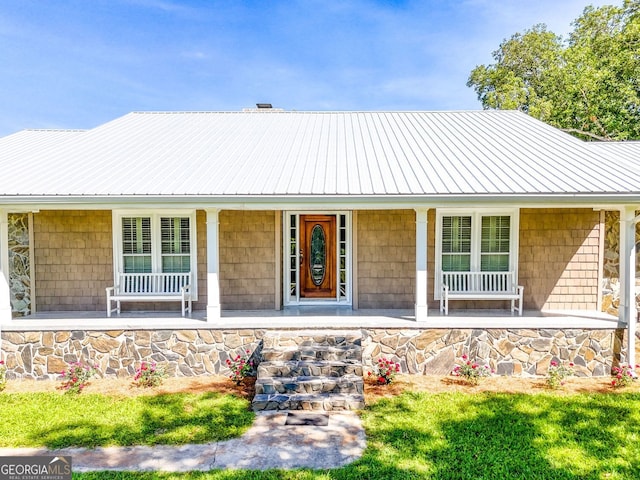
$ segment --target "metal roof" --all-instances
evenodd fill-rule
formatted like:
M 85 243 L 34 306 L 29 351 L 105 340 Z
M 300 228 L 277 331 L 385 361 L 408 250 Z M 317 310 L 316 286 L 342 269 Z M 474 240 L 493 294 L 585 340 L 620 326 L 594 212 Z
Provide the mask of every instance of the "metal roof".
M 0 199 L 32 197 L 124 197 L 193 198 L 218 197 L 251 199 L 332 196 L 360 196 L 384 199 L 396 196 L 418 197 L 517 196 L 566 196 L 602 194 L 640 199 L 640 173 L 634 152 L 614 170 L 603 167 L 603 146 L 597 148 L 517 111 L 399 112 L 323 112 L 251 111 L 247 112 L 134 112 L 88 131 L 25 131 L 0 139 Z

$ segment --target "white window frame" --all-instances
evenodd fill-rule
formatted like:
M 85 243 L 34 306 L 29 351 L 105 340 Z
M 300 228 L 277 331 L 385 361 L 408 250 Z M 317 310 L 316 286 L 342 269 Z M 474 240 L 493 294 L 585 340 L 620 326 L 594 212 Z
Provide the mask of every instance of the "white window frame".
M 160 273 L 162 269 L 161 232 L 161 218 L 168 217 L 189 217 L 190 252 L 190 260 L 192 277 L 191 280 L 191 289 L 194 301 L 198 300 L 197 275 L 197 262 L 196 211 L 191 209 L 187 210 L 178 209 L 164 210 L 125 210 L 113 210 L 112 215 L 113 247 L 114 279 L 114 285 L 117 281 L 119 273 L 123 272 L 122 223 L 122 217 L 151 217 L 151 244 L 152 272 L 156 273 Z
M 481 260 L 481 219 L 485 216 L 510 216 L 509 267 L 509 271 L 514 271 L 514 277 L 517 282 L 518 276 L 519 227 L 519 208 L 510 209 L 492 208 L 461 208 L 436 210 L 435 257 L 434 299 L 439 300 L 441 296 L 442 260 L 442 218 L 450 216 L 471 216 L 471 247 L 470 272 L 479 272 Z
M 283 300 L 284 306 L 321 305 L 336 305 L 352 306 L 352 296 L 353 288 L 352 284 L 353 270 L 352 258 L 353 254 L 352 233 L 352 211 L 283 211 L 284 218 L 283 225 L 283 276 Z M 295 295 L 290 295 L 290 277 L 291 273 L 289 244 L 292 214 L 296 217 L 296 265 L 299 267 L 300 215 L 322 215 L 336 215 L 336 280 L 337 284 L 336 299 L 307 299 L 300 297 L 300 277 L 298 268 L 296 268 L 296 282 L 297 286 Z M 340 243 L 339 239 L 340 229 L 338 217 L 345 214 L 346 232 L 346 268 L 345 283 L 346 287 L 345 298 L 340 298 Z

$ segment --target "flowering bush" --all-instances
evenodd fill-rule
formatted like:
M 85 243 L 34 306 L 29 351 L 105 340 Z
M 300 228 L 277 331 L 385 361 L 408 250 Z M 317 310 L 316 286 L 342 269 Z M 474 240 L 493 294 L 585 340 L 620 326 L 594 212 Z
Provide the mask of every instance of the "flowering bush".
M 471 362 L 466 355 L 462 355 L 460 365 L 456 364 L 452 371 L 452 375 L 462 377 L 464 378 L 466 382 L 472 385 L 477 385 L 480 381 L 481 378 L 487 377 L 491 376 L 492 372 L 488 365 L 480 366 L 476 363 Z
M 396 374 L 400 372 L 400 367 L 399 363 L 393 361 L 385 358 L 379 358 L 374 372 L 369 371 L 367 376 L 371 377 L 375 376 L 377 383 L 382 385 L 386 384 L 390 384 L 393 380 Z
M 4 361 L 0 360 L 0 392 L 4 390 L 6 386 L 7 379 L 6 378 L 6 373 L 7 369 Z
M 623 364 L 618 367 L 615 365 L 612 369 L 613 380 L 612 380 L 611 384 L 613 388 L 621 388 L 629 386 L 633 380 L 637 378 L 634 368 L 631 365 Z M 636 365 L 635 369 L 636 368 L 640 368 L 640 365 Z
M 234 381 L 236 385 L 240 385 L 245 377 L 247 377 L 251 372 L 253 368 L 253 361 L 249 360 L 251 352 L 247 350 L 245 355 L 238 355 L 233 359 L 227 359 L 226 363 L 228 367 L 231 371 L 231 375 L 229 375 L 229 378 Z
M 63 381 L 62 385 L 59 388 L 70 394 L 79 394 L 89 384 L 89 380 L 98 373 L 98 367 L 86 365 L 81 362 L 74 362 L 69 364 L 66 370 L 60 374 Z
M 571 368 L 575 365 L 571 362 L 567 366 L 560 364 L 556 361 L 551 361 L 547 373 L 546 382 L 547 386 L 554 389 L 558 388 L 564 384 L 566 378 L 574 374 L 573 368 Z
M 140 366 L 136 371 L 134 378 L 134 383 L 140 387 L 153 387 L 161 385 L 166 375 L 164 368 L 160 367 L 155 363 L 142 362 Z

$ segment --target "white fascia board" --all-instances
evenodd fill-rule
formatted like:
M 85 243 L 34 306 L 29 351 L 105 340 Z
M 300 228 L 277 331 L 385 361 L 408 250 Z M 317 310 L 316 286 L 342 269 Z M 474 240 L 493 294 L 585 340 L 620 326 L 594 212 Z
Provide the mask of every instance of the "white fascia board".
M 586 194 L 522 195 L 440 195 L 410 196 L 406 195 L 382 196 L 331 196 L 327 195 L 313 196 L 254 197 L 244 196 L 229 197 L 205 196 L 129 196 L 125 197 L 103 196 L 90 197 L 86 196 L 48 196 L 0 197 L 0 206 L 9 211 L 32 211 L 58 209 L 81 210 L 99 210 L 137 208 L 146 208 L 163 209 L 167 208 L 196 209 L 215 208 L 229 210 L 307 210 L 402 209 L 464 207 L 470 205 L 481 207 L 517 206 L 523 208 L 575 208 L 618 209 L 625 205 L 640 204 L 640 193 L 632 194 Z

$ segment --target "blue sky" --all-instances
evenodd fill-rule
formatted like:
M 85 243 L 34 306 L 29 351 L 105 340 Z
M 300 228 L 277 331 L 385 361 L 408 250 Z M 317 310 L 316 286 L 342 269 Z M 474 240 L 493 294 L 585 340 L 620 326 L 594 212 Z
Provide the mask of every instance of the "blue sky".
M 564 0 L 388 0 L 292 0 L 286 1 L 182 0 L 3 0 L 0 6 L 0 137 L 25 128 L 90 128 L 127 113 L 142 110 L 239 110 L 263 102 L 289 110 L 441 110 L 481 108 L 473 90 L 465 86 L 469 74 L 475 65 L 492 62 L 491 54 L 502 40 L 537 23 L 544 23 L 555 33 L 566 34 L 586 5 L 622 4 L 614 1 Z

